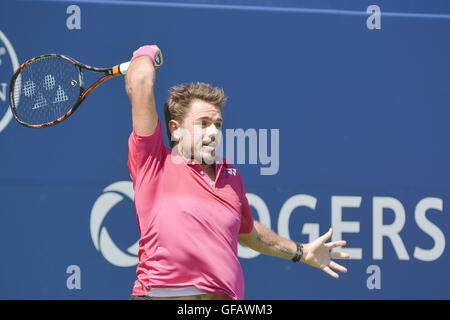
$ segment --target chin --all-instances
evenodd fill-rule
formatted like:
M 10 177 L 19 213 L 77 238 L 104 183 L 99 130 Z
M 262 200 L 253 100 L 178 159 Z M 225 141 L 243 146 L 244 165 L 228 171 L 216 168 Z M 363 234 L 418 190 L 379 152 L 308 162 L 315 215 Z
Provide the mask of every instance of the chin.
M 207 153 L 203 153 L 202 155 L 203 163 L 206 164 L 211 165 L 215 164 L 215 154 Z

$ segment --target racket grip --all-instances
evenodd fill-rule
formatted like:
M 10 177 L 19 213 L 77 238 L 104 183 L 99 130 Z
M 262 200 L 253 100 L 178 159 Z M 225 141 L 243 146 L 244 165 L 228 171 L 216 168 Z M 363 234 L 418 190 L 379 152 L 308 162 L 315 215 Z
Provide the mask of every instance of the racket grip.
M 125 62 L 118 65 L 118 70 L 119 74 L 124 75 L 127 73 L 128 68 L 130 64 L 130 61 L 126 62 Z
M 113 75 L 115 76 L 120 75 L 124 75 L 126 74 L 128 69 L 131 62 L 132 61 L 128 61 L 120 64 L 114 67 L 113 68 Z M 162 63 L 162 59 L 160 54 L 158 54 L 155 58 L 155 63 L 154 61 L 155 68 L 156 68 L 160 67 Z

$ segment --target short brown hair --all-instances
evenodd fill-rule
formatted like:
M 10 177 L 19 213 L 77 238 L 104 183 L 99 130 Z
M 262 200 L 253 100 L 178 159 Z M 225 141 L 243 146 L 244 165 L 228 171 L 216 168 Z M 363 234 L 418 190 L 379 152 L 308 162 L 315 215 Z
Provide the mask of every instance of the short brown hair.
M 225 105 L 227 99 L 222 88 L 212 87 L 210 84 L 198 82 L 196 83 L 189 83 L 171 87 L 169 90 L 169 96 L 164 106 L 164 114 L 170 146 L 173 147 L 175 143 L 171 138 L 171 133 L 169 127 L 169 120 L 176 120 L 181 124 L 190 108 L 191 104 L 194 100 L 201 100 L 221 108 Z

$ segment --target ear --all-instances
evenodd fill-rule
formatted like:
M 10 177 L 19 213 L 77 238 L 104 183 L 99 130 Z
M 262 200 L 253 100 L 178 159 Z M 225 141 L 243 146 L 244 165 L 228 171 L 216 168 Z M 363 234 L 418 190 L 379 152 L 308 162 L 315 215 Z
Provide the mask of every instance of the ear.
M 172 141 L 179 141 L 181 137 L 180 131 L 180 127 L 181 127 L 178 121 L 174 120 L 170 120 L 168 124 L 169 125 L 169 129 L 172 136 Z

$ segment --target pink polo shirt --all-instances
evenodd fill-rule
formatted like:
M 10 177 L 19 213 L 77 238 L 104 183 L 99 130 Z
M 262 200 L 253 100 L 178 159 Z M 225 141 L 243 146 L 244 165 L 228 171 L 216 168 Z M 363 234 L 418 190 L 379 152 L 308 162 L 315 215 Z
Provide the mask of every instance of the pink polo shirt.
M 249 233 L 253 230 L 253 221 L 240 174 L 235 167 L 225 162 L 216 166 L 216 180 L 212 181 L 199 164 L 172 153 L 163 143 L 162 123 L 158 121 L 157 127 L 154 133 L 148 136 L 140 136 L 133 130 L 129 139 L 129 151 L 128 166 L 135 190 L 135 204 L 140 235 L 139 248 L 139 262 L 137 268 L 137 278 L 131 295 L 148 295 L 150 287 L 171 288 L 193 286 L 204 292 L 210 293 L 225 294 L 232 299 L 244 299 L 244 283 L 243 272 L 237 256 L 238 234 Z

